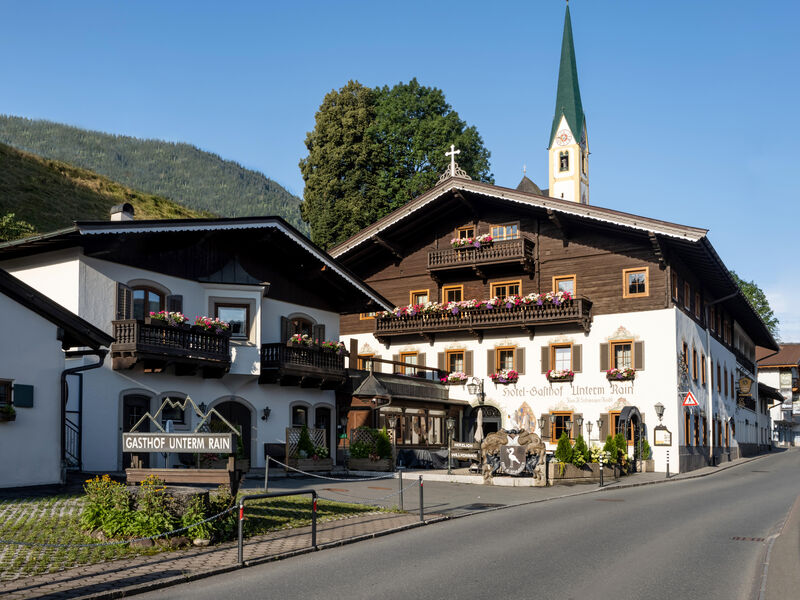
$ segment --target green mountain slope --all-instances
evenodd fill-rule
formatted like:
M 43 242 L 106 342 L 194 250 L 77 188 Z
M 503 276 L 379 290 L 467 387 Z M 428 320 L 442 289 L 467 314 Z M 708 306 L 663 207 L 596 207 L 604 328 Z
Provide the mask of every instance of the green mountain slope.
M 0 142 L 43 157 L 63 161 L 96 172 L 127 186 L 171 199 L 192 209 L 211 211 L 224 217 L 277 215 L 282 217 L 306 234 L 309 227 L 301 220 L 299 206 L 302 200 L 262 174 L 187 144 L 133 138 L 92 131 L 47 121 L 0 115 Z
M 111 206 L 126 202 L 134 206 L 136 219 L 190 218 L 215 216 L 210 213 L 192 210 L 164 198 L 130 189 L 95 173 L 60 162 L 46 159 L 0 144 L 0 216 L 13 212 L 16 218 L 30 223 L 38 232 L 43 233 L 70 226 L 74 220 L 108 220 Z

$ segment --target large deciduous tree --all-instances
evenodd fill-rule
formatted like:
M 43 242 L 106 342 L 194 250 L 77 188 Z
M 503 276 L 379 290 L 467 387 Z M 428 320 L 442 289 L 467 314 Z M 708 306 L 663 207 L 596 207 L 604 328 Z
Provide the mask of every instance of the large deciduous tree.
M 305 183 L 304 200 L 301 206 L 302 216 L 311 226 L 312 239 L 323 248 L 328 248 L 344 240 L 436 184 L 437 179 L 450 162 L 445 153 L 453 143 L 461 152 L 457 158 L 459 166 L 475 179 L 493 183 L 489 167 L 489 153 L 475 127 L 469 127 L 447 103 L 441 90 L 422 86 L 414 79 L 408 83 L 372 89 L 352 81 L 339 90 L 328 93 L 316 115 L 315 129 L 305 137 L 309 155 L 299 162 Z
M 0 242 L 10 241 L 31 235 L 35 233 L 34 227 L 25 221 L 16 218 L 14 213 L 8 213 L 0 217 Z
M 745 281 L 738 276 L 735 272 L 731 271 L 732 276 L 743 293 L 755 309 L 769 330 L 773 337 L 778 338 L 778 329 L 779 321 L 769 304 L 768 300 L 765 294 L 757 284 L 753 281 Z

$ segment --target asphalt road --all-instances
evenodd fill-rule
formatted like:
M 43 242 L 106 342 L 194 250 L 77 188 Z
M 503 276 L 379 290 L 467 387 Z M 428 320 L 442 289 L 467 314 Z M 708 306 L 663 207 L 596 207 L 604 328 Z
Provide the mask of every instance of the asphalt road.
M 757 598 L 769 536 L 775 533 L 800 493 L 800 452 L 789 452 L 767 457 L 705 478 L 609 491 L 508 508 L 449 521 L 372 540 L 253 567 L 144 595 L 143 598 L 206 598 L 241 597 L 287 599 L 330 598 L 364 599 L 385 598 L 489 598 L 627 599 L 670 600 L 696 598 L 733 600 Z

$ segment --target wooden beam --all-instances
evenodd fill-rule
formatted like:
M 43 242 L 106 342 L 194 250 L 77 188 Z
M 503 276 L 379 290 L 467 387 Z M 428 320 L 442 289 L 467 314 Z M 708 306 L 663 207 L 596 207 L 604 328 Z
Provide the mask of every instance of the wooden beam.
M 469 200 L 459 191 L 455 191 L 453 195 L 456 199 L 466 207 L 472 217 L 474 223 L 477 225 L 478 219 L 478 213 L 474 204 Z
M 565 221 L 560 218 L 556 212 L 551 209 L 547 209 L 548 220 L 558 228 L 565 240 L 568 240 L 570 237 L 570 230 L 568 226 Z
M 667 257 L 665 248 L 662 245 L 658 237 L 652 230 L 649 234 L 650 241 L 653 248 L 653 252 L 659 263 L 659 270 L 665 270 L 667 265 L 666 264 Z
M 382 247 L 390 252 L 398 263 L 400 261 L 404 258 L 399 248 L 390 243 L 376 234 L 371 237 L 371 239 L 374 243 Z

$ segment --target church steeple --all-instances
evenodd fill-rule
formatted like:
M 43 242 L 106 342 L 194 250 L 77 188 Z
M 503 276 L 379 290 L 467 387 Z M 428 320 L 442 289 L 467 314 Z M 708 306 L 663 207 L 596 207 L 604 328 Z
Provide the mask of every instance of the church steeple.
M 549 141 L 549 192 L 551 196 L 588 204 L 588 147 L 586 125 L 580 94 L 569 6 L 567 3 L 564 25 L 555 111 Z

